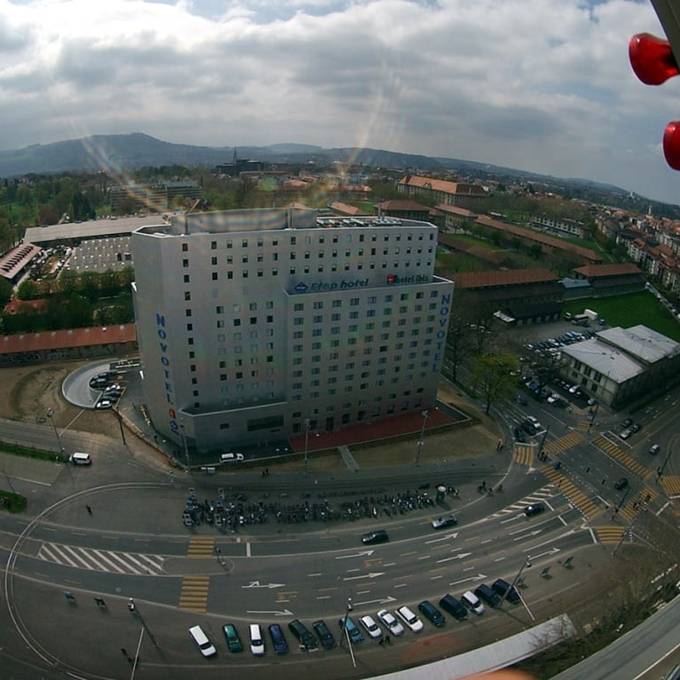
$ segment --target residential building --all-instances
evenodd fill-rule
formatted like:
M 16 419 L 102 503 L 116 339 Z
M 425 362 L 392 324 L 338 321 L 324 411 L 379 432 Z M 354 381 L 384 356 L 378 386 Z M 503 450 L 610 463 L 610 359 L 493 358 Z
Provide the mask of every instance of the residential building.
M 642 272 L 635 263 L 612 263 L 610 264 L 584 265 L 573 270 L 575 278 L 588 281 L 591 286 L 591 295 L 595 297 L 603 297 L 641 291 L 645 289 L 645 280 Z
M 149 185 L 132 183 L 110 187 L 109 196 L 112 208 L 118 210 L 125 208 L 144 208 L 155 211 L 164 210 L 172 207 L 173 200 L 177 198 L 184 198 L 193 199 L 200 198 L 202 194 L 202 189 L 197 183 L 191 180 L 183 180 L 179 181 L 164 181 Z
M 454 232 L 461 231 L 473 224 L 477 217 L 477 214 L 468 209 L 453 205 L 439 204 L 433 209 L 434 214 L 439 217 L 439 223 L 445 230 Z
M 427 206 L 423 205 L 412 200 L 387 200 L 375 205 L 378 216 L 384 216 L 425 221 L 429 221 L 431 209 Z
M 680 376 L 680 344 L 642 324 L 626 329 L 618 327 L 598 332 L 594 338 L 567 346 L 562 348 L 561 371 L 565 378 L 582 386 L 588 394 L 615 408 L 619 408 L 637 397 L 670 384 Z
M 283 439 L 299 433 L 332 431 L 350 425 L 433 406 L 452 301 L 452 283 L 434 275 L 437 228 L 430 223 L 381 217 L 319 218 L 314 210 L 264 209 L 195 214 L 163 224 L 137 229 L 132 239 L 136 278 L 133 289 L 146 406 L 156 429 L 192 453 L 213 454 L 233 447 Z
M 452 181 L 420 176 L 407 175 L 398 182 L 397 187 L 398 191 L 408 196 L 415 196 L 420 195 L 441 204 L 458 206 L 468 208 L 474 208 L 483 203 L 488 196 L 488 192 L 482 186 L 472 183 Z
M 5 279 L 13 283 L 17 282 L 21 275 L 32 260 L 41 253 L 41 248 L 30 243 L 23 243 L 10 250 L 0 257 L 0 276 Z
M 586 235 L 587 231 L 585 226 L 582 222 L 568 218 L 556 218 L 545 216 L 534 216 L 531 221 L 532 225 L 552 234 L 559 236 L 564 236 L 582 239 Z

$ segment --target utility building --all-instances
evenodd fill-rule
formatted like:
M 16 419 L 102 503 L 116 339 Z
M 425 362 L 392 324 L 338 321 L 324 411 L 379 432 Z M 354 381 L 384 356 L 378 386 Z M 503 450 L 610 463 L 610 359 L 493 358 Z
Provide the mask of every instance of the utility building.
M 453 282 L 434 276 L 437 229 L 430 223 L 390 218 L 319 218 L 315 211 L 288 208 L 207 213 L 173 217 L 171 223 L 143 227 L 133 232 L 132 243 L 136 279 L 133 290 L 146 405 L 156 430 L 192 452 L 217 454 L 235 446 L 280 440 L 305 431 L 324 432 L 409 411 L 428 408 L 434 404 L 452 300 Z

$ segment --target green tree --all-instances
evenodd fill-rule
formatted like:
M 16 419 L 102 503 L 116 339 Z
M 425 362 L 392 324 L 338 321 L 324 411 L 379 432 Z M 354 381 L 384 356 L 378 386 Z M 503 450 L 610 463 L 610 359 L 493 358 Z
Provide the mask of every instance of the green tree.
M 478 357 L 475 362 L 473 372 L 476 388 L 485 403 L 485 413 L 489 414 L 492 405 L 498 401 L 510 395 L 516 386 L 516 378 L 511 374 L 517 371 L 518 363 L 516 356 L 506 353 L 496 353 L 494 354 L 484 354 Z
M 531 257 L 538 260 L 542 258 L 542 249 L 540 245 L 535 243 L 528 248 L 528 252 Z
M 4 307 L 10 300 L 12 296 L 13 288 L 12 284 L 4 278 L 0 278 L 0 308 L 4 308 Z
M 17 290 L 17 297 L 22 300 L 30 300 L 39 297 L 39 290 L 38 286 L 36 282 L 30 279 L 25 279 L 19 286 Z

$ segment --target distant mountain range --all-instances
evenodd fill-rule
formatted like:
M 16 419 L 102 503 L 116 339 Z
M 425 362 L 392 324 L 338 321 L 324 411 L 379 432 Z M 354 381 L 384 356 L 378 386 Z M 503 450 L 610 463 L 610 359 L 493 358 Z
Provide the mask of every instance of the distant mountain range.
M 651 203 L 656 213 L 680 218 L 680 207 L 649 200 L 612 185 L 577 178 L 560 178 L 467 160 L 419 155 L 367 148 L 325 148 L 308 144 L 283 143 L 267 146 L 237 146 L 238 157 L 274 162 L 319 162 L 348 161 L 363 165 L 410 172 L 444 170 L 489 179 L 532 182 L 564 195 L 625 207 L 644 212 Z M 0 177 L 13 177 L 32 173 L 41 174 L 71 171 L 106 171 L 138 168 L 144 166 L 162 166 L 175 165 L 194 166 L 205 165 L 210 166 L 231 161 L 235 147 L 211 147 L 169 143 L 143 133 L 115 135 L 100 135 L 42 145 L 34 145 L 15 150 L 0 151 Z

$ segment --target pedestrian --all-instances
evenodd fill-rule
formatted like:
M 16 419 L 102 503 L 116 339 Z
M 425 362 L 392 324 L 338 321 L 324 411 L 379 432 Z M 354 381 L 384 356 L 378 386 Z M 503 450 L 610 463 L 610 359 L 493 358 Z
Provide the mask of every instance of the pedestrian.
M 606 482 L 606 478 L 603 478 L 601 482 L 601 485 L 604 485 Z
M 589 473 L 590 469 L 590 467 L 589 465 L 586 469 L 586 473 Z
M 121 652 L 125 657 L 129 657 L 129 655 L 126 649 L 124 648 L 120 648 Z
M 386 639 L 386 644 L 389 646 L 391 646 L 392 642 L 391 643 L 391 639 L 388 635 L 385 639 Z
M 270 473 L 268 468 L 265 468 L 265 476 L 268 477 L 270 476 Z
M 85 505 L 86 509 L 89 515 L 92 515 L 93 513 L 91 507 L 89 505 Z
M 381 637 L 379 641 L 379 644 L 382 648 L 385 644 L 385 638 Z

